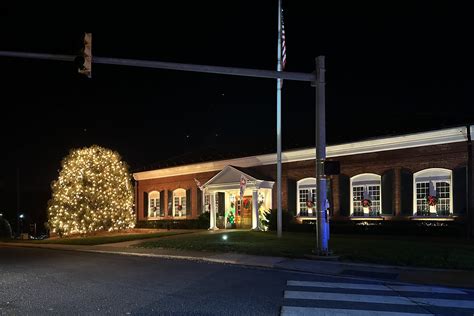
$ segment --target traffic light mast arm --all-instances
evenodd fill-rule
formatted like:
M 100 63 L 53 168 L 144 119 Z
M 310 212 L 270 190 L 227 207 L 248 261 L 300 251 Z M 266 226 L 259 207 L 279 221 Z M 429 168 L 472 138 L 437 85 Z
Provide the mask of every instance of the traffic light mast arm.
M 164 69 L 195 72 L 221 74 L 228 75 L 276 79 L 280 78 L 286 80 L 311 82 L 315 82 L 315 74 L 311 73 L 287 72 L 281 72 L 268 70 L 215 66 L 176 63 L 166 62 L 129 59 L 112 58 L 104 57 L 93 57 L 92 63 L 97 64 L 104 64 L 137 67 L 145 68 Z M 0 51 L 0 56 L 47 60 L 67 61 L 72 62 L 77 57 L 74 55 L 62 55 L 20 52 Z

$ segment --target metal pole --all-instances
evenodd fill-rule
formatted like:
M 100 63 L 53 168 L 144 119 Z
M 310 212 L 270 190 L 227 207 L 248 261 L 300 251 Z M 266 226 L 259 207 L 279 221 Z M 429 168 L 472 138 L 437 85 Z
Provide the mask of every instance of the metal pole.
M 311 73 L 287 72 L 281 72 L 272 70 L 268 70 L 228 67 L 221 66 L 201 65 L 165 62 L 145 60 L 125 59 L 94 56 L 92 62 L 94 64 L 100 64 L 135 67 L 157 69 L 163 69 L 203 73 L 207 73 L 247 77 L 276 79 L 281 78 L 285 80 L 301 81 L 306 82 L 315 82 L 315 75 Z M 45 54 L 39 53 L 15 52 L 13 51 L 0 51 L 0 57 L 6 57 L 60 61 L 73 62 L 76 56 L 72 55 Z
M 324 173 L 324 163 L 326 156 L 326 142 L 325 119 L 325 56 L 318 56 L 316 60 L 316 73 L 317 77 L 316 86 L 316 157 L 316 170 L 317 222 L 317 242 L 316 255 L 329 255 L 328 243 L 329 235 L 326 207 L 327 192 L 326 191 L 326 177 Z
M 277 124 L 276 128 L 277 132 L 277 236 L 280 237 L 282 236 L 282 203 L 281 180 L 282 175 L 281 158 L 281 94 L 281 90 L 282 82 L 281 78 L 277 78 Z M 277 60 L 277 71 L 281 72 L 282 68 L 281 61 L 281 0 L 278 0 L 278 37 Z
M 21 233 L 20 230 L 20 217 L 19 219 L 20 213 L 20 171 L 19 167 L 17 167 L 16 174 L 16 210 L 17 230 L 19 237 Z

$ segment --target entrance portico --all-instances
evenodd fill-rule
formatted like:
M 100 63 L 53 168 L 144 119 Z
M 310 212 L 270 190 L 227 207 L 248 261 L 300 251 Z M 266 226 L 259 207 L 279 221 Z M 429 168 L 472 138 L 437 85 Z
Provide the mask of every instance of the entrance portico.
M 203 209 L 210 211 L 210 229 L 215 230 L 221 228 L 250 228 L 256 230 L 261 230 L 260 223 L 263 212 L 272 208 L 272 190 L 274 182 L 253 174 L 247 170 L 229 165 L 225 167 L 217 174 L 202 186 L 203 202 Z M 240 195 L 240 181 L 242 174 L 247 180 L 247 184 L 242 199 Z

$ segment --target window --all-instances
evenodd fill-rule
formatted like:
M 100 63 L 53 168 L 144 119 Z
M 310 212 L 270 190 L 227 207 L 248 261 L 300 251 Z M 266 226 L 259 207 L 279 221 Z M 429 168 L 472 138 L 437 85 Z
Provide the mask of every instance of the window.
M 449 216 L 452 212 L 452 185 L 452 171 L 448 169 L 436 168 L 432 168 L 428 169 L 422 170 L 414 174 L 414 216 Z M 435 197 L 436 199 L 431 204 L 427 201 L 429 196 Z
M 186 190 L 182 189 L 177 189 L 173 191 L 173 216 L 176 217 L 181 217 L 186 216 Z
M 210 212 L 210 196 L 209 194 L 205 194 L 204 199 L 204 212 Z
M 148 212 L 148 217 L 156 217 L 160 216 L 160 192 L 156 191 L 153 191 L 149 193 Z
M 381 212 L 381 176 L 367 173 L 368 174 L 363 174 L 357 175 L 351 178 L 351 216 L 379 216 Z M 362 202 L 368 200 L 364 203 Z
M 205 211 L 210 212 L 211 210 L 211 194 L 205 194 L 204 201 L 205 201 L 204 204 L 205 208 L 204 209 Z M 218 197 L 217 193 L 213 193 L 214 195 L 214 206 L 217 213 L 218 207 Z
M 297 195 L 298 193 L 297 212 L 298 216 L 316 216 L 316 212 L 307 208 L 307 201 L 315 201 L 316 189 L 316 178 L 305 178 L 297 182 Z

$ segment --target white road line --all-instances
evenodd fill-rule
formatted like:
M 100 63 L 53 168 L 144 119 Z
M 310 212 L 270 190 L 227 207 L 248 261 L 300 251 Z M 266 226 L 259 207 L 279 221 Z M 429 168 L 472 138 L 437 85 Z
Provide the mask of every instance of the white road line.
M 444 288 L 440 287 L 418 286 L 412 286 L 394 285 L 389 287 L 384 285 L 378 284 L 345 283 L 327 282 L 294 281 L 290 280 L 287 282 L 287 286 L 315 287 L 347 289 L 370 290 L 388 291 L 415 292 L 432 293 L 455 294 L 467 294 L 466 292 L 456 289 Z
M 368 284 L 348 283 L 344 283 L 322 282 L 298 281 L 292 281 L 287 281 L 287 286 L 313 287 L 333 288 L 344 289 L 372 290 L 390 291 L 392 290 L 384 285 L 374 284 Z
M 284 291 L 284 299 L 301 299 L 318 300 L 341 301 L 369 303 L 395 304 L 404 305 L 417 305 L 406 297 L 394 296 L 368 295 L 338 293 L 310 292 L 300 291 Z
M 474 309 L 474 300 L 452 300 L 446 299 L 424 298 L 418 298 L 410 297 L 411 300 L 418 303 L 423 304 L 425 304 L 433 306 L 446 307 L 465 308 Z
M 458 289 L 448 288 L 439 287 L 421 286 L 411 286 L 393 285 L 388 286 L 395 291 L 406 292 L 415 292 L 432 293 L 453 294 L 464 294 L 466 295 L 469 294 L 464 291 Z
M 434 314 L 409 313 L 391 312 L 383 311 L 361 310 L 352 310 L 323 308 L 301 307 L 283 306 L 280 315 L 285 316 L 311 316 L 315 315 L 322 316 L 430 316 Z
M 414 305 L 421 304 L 442 307 L 446 307 L 465 308 L 474 309 L 474 300 L 466 300 L 444 299 L 430 298 L 410 297 L 394 296 L 372 295 L 351 294 L 341 293 L 311 292 L 301 291 L 284 291 L 284 299 L 298 299 L 317 300 L 340 301 L 352 302 L 371 303 L 393 304 Z

